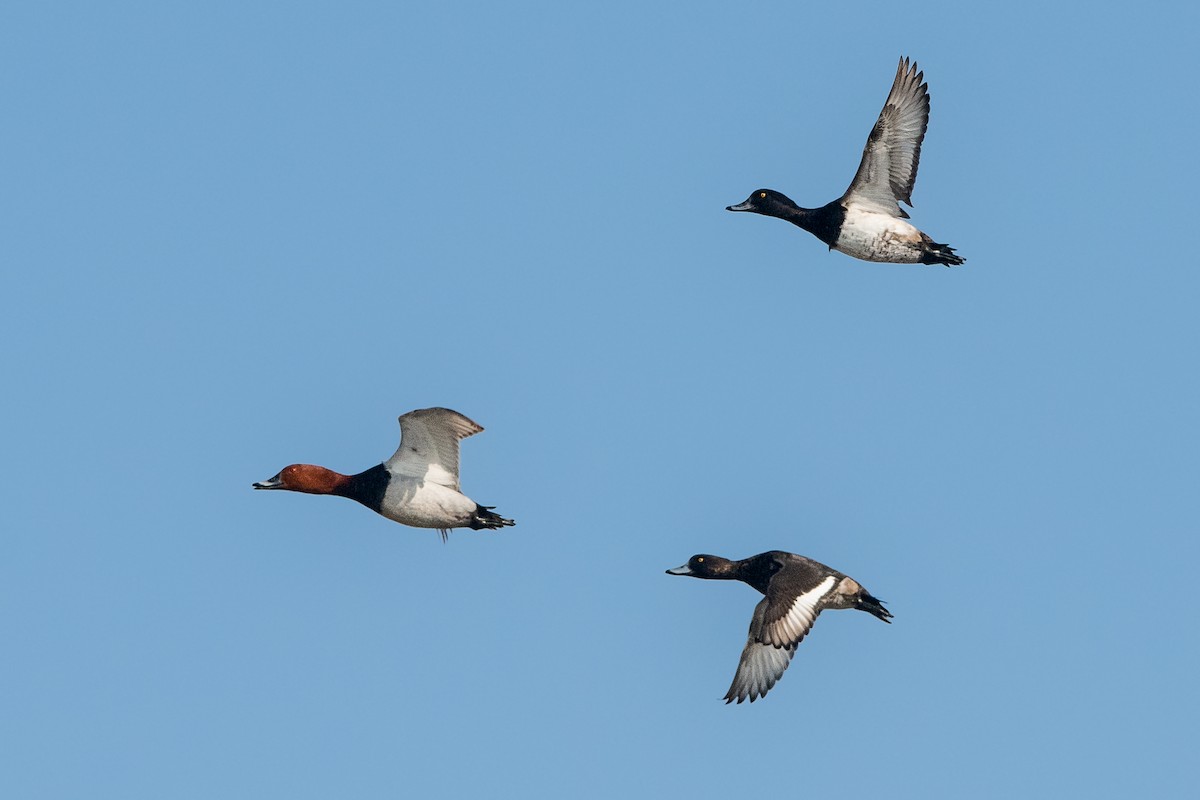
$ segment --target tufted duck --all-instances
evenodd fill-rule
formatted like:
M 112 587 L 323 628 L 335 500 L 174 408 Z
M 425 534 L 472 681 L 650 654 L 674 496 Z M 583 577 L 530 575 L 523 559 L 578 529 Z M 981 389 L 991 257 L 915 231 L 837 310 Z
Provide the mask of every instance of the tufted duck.
M 731 686 L 724 699 L 727 703 L 765 696 L 784 673 L 797 647 L 811 628 L 818 614 L 825 609 L 859 609 L 890 623 L 891 614 L 882 603 L 853 579 L 812 559 L 781 551 L 770 551 L 738 561 L 705 554 L 693 556 L 686 565 L 667 570 L 668 574 L 710 579 L 737 580 L 747 583 L 766 596 L 757 604 L 749 629 L 749 635 Z
M 781 193 L 767 189 L 756 190 L 744 203 L 726 207 L 730 211 L 746 211 L 784 219 L 812 233 L 829 247 L 863 260 L 880 262 L 958 265 L 965 261 L 950 246 L 938 243 L 906 221 L 909 215 L 899 206 L 900 200 L 912 207 L 911 199 L 930 108 L 926 84 L 916 64 L 902 58 L 890 93 L 865 147 L 859 168 L 849 188 L 841 198 L 817 209 L 801 208 Z

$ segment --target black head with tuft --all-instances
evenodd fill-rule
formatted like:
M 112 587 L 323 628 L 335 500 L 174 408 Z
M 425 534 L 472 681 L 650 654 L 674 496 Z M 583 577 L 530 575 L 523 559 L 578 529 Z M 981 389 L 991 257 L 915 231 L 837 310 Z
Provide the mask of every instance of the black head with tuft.
M 705 554 L 699 554 L 691 557 L 685 565 L 672 569 L 666 570 L 667 574 L 688 576 L 709 579 L 734 579 L 735 563 L 722 557 Z
M 798 208 L 796 204 L 780 192 L 768 189 L 759 189 L 752 193 L 747 200 L 740 204 L 728 206 L 726 210 L 758 213 L 770 216 L 780 217 Z

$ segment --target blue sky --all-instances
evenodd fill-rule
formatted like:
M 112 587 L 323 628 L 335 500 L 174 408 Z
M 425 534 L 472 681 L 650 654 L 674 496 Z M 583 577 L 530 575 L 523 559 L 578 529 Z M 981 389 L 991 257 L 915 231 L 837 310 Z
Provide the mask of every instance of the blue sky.
M 1194 200 L 1198 15 L 1193 3 L 1097 7 L 1084 14 L 1053 4 L 642 4 L 140 3 L 8 5 L 0 15 L 5 292 L 0 293 L 7 519 L 0 562 L 0 741 L 8 796 L 25 798 L 478 797 L 722 797 L 757 790 L 902 798 L 1181 796 L 1195 788 L 1198 394 Z M 845 190 L 902 54 L 921 63 L 933 96 L 912 221 L 969 260 L 959 269 L 855 262 L 780 221 L 722 210 L 762 185 L 814 207 Z M 392 454 L 399 413 L 435 404 L 460 410 L 488 429 L 463 444 L 463 489 L 519 523 L 501 533 L 404 529 L 342 499 L 252 492 L 250 484 L 297 460 L 358 472 Z M 803 553 L 854 576 L 891 606 L 895 625 L 846 612 L 824 614 L 772 695 L 751 706 L 722 705 L 757 595 L 749 587 L 664 576 L 697 551 L 742 558 L 771 548 Z

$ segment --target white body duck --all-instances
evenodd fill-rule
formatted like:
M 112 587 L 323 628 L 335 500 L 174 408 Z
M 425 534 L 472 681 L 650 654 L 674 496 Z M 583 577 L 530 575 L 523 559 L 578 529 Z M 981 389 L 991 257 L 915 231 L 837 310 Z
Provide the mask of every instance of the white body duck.
M 841 198 L 817 209 L 801 208 L 783 194 L 769 189 L 758 189 L 743 203 L 726 208 L 731 211 L 746 211 L 784 219 L 810 232 L 833 249 L 862 260 L 882 262 L 957 265 L 965 262 L 950 246 L 938 243 L 907 221 L 909 215 L 898 204 L 903 202 L 910 206 L 923 140 L 927 129 L 930 105 L 926 82 L 915 64 L 902 57 L 891 91 L 865 146 L 859 168 L 849 188 Z
M 492 513 L 491 507 L 481 506 L 461 492 L 459 480 L 459 440 L 483 431 L 482 427 L 460 413 L 444 408 L 427 408 L 400 415 L 401 443 L 395 454 L 385 462 L 356 475 L 344 475 L 316 465 L 294 464 L 286 467 L 271 479 L 253 484 L 253 488 L 267 490 L 275 489 L 317 494 L 332 494 L 353 499 L 387 518 L 408 526 L 439 529 L 444 539 L 451 528 L 496 529 L 513 525 L 513 521 Z

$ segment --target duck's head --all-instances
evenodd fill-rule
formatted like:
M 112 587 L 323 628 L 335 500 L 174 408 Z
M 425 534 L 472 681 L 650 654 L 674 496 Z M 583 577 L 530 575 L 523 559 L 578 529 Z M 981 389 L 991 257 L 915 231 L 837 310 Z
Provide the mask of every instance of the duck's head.
M 734 562 L 721 557 L 705 554 L 699 554 L 691 557 L 686 564 L 676 568 L 666 570 L 667 574 L 713 579 L 732 578 L 734 570 Z
M 747 200 L 740 204 L 728 206 L 725 210 L 739 212 L 750 212 L 773 216 L 779 216 L 784 212 L 797 208 L 796 204 L 780 192 L 768 189 L 759 189 L 752 193 Z
M 270 479 L 254 483 L 252 488 L 264 490 L 285 490 L 317 494 L 333 494 L 347 477 L 323 467 L 309 464 L 293 464 L 284 468 Z

